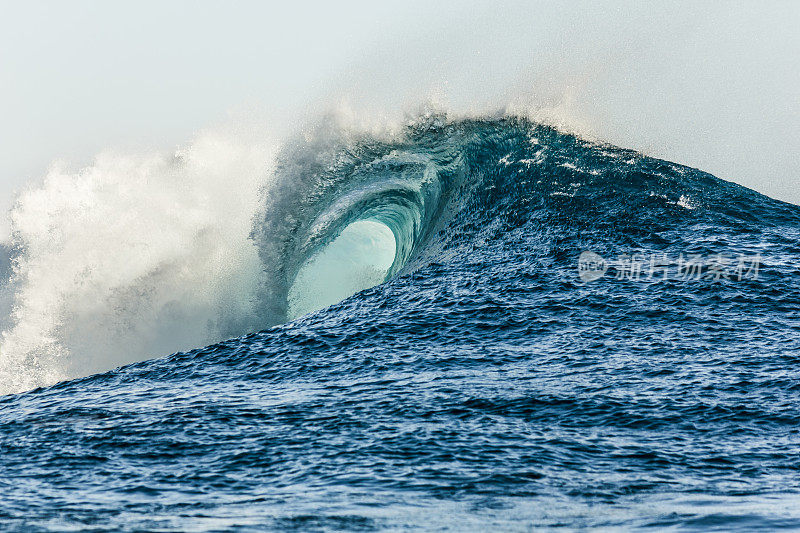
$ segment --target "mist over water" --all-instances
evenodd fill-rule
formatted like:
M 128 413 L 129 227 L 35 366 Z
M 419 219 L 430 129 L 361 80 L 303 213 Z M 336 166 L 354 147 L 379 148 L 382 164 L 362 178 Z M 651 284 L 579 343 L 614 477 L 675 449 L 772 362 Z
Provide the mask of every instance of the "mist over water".
M 577 133 L 706 170 L 781 200 L 800 204 L 800 163 L 794 155 L 800 152 L 800 74 L 795 58 L 800 54 L 800 7 L 788 1 L 765 6 L 725 2 L 671 2 L 654 5 L 620 2 L 591 3 L 513 2 L 478 6 L 449 13 L 445 22 L 435 16 L 422 15 L 383 45 L 371 48 L 341 71 L 324 102 L 345 102 L 361 115 L 397 116 L 404 110 L 415 109 L 424 97 L 443 104 L 448 110 L 480 116 L 508 109 Z
M 92 165 L 75 172 L 53 166 L 40 186 L 21 194 L 11 215 L 15 250 L 14 271 L 7 285 L 13 293 L 13 308 L 0 339 L 1 371 L 5 390 L 16 390 L 109 369 L 129 362 L 192 347 L 245 332 L 261 326 L 254 304 L 263 271 L 254 244 L 248 239 L 269 163 L 268 145 L 214 133 L 202 133 L 186 148 L 172 154 L 100 154 Z

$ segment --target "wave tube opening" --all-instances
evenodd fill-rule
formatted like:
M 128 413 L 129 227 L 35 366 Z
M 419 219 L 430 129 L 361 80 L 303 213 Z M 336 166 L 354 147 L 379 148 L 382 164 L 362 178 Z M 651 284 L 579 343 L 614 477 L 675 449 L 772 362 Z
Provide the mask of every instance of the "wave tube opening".
M 379 284 L 385 280 L 395 260 L 397 246 L 393 232 L 388 226 L 376 220 L 368 219 L 355 221 L 347 226 L 336 239 L 306 261 L 300 268 L 288 293 L 288 316 L 290 320 L 337 303 L 356 293 Z

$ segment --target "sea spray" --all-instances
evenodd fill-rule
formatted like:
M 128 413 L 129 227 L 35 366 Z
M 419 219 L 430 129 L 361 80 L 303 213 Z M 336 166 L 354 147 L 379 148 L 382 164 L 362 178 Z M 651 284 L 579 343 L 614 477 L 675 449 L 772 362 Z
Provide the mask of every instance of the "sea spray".
M 89 167 L 73 171 L 54 165 L 39 186 L 28 189 L 19 198 L 12 212 L 13 244 L 19 250 L 10 284 L 14 291 L 11 325 L 0 338 L 0 381 L 5 392 L 51 383 L 62 378 L 91 373 L 159 354 L 167 354 L 259 328 L 256 303 L 262 270 L 255 245 L 249 237 L 273 156 L 272 146 L 210 131 L 201 133 L 190 145 L 172 154 L 152 153 L 133 154 L 103 153 Z

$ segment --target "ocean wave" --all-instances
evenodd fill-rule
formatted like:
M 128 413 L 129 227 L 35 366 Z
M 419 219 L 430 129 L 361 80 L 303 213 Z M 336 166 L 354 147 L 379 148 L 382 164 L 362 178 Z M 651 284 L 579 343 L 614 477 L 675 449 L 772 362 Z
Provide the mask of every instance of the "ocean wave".
M 518 116 L 450 118 L 443 112 L 426 112 L 383 134 L 346 126 L 330 116 L 283 143 L 249 142 L 207 134 L 173 156 L 102 154 L 91 167 L 74 172 L 54 167 L 41 185 L 22 194 L 12 215 L 14 234 L 13 274 L 6 287 L 11 305 L 0 344 L 5 391 L 21 390 L 108 369 L 119 365 L 268 328 L 384 281 L 450 257 L 472 262 L 489 240 L 517 230 L 523 221 L 534 221 L 577 248 L 582 226 L 606 234 L 609 240 L 637 248 L 655 244 L 682 223 L 698 225 L 698 217 L 729 221 L 733 226 L 797 219 L 795 208 L 694 170 L 580 137 Z M 323 266 L 325 249 L 356 222 L 380 224 L 349 239 L 360 255 L 340 244 L 338 254 L 349 259 Z M 339 287 L 326 297 L 308 272 L 313 262 Z M 529 261 L 534 259 L 542 243 L 528 243 Z
M 177 157 L 102 157 L 80 173 L 53 170 L 41 187 L 22 195 L 14 214 L 13 312 L 2 339 L 2 381 L 5 392 L 44 387 L 0 398 L 3 473 L 15 480 L 0 496 L 0 513 L 22 528 L 205 529 L 395 529 L 508 530 L 544 527 L 735 529 L 798 527 L 798 402 L 800 207 L 779 202 L 700 171 L 580 137 L 518 116 L 457 118 L 431 112 L 383 135 L 326 121 L 271 149 L 201 138 Z

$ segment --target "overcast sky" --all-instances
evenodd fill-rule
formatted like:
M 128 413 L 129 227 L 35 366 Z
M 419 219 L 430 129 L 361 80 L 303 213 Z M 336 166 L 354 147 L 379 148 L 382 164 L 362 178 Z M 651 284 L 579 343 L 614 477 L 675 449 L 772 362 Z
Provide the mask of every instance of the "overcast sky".
M 695 166 L 784 200 L 800 203 L 800 2 L 667 2 L 656 7 L 640 2 L 487 2 L 463 1 L 322 2 L 96 1 L 0 1 L 0 209 L 7 211 L 18 188 L 41 177 L 55 158 L 85 164 L 95 153 L 108 148 L 170 150 L 189 141 L 196 130 L 238 115 L 280 116 L 289 123 L 293 113 L 344 99 L 357 108 L 398 110 L 435 95 L 459 110 L 492 108 L 512 101 L 554 107 L 595 136 L 660 157 Z M 0 238 L 8 231 L 2 222 Z

